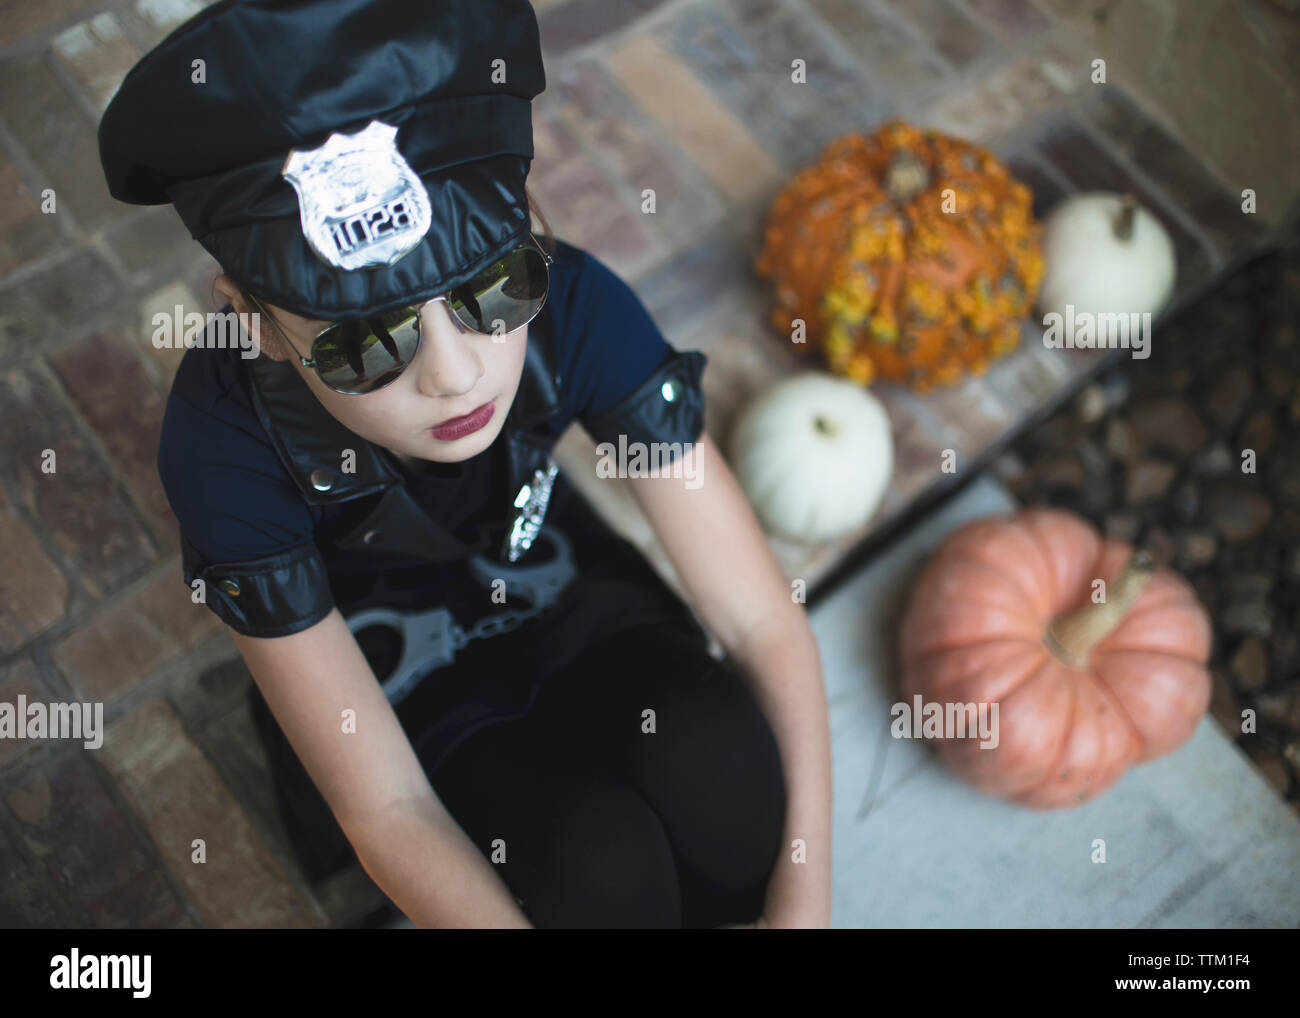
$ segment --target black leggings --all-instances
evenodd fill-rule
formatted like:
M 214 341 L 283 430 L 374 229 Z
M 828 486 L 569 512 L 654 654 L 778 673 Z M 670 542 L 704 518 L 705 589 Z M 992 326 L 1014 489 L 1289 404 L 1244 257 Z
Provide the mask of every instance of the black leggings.
M 774 735 L 740 675 L 713 659 L 691 631 L 672 625 L 644 625 L 625 631 L 586 651 L 564 671 L 548 678 L 526 718 L 493 724 L 470 735 L 447 755 L 430 778 L 437 795 L 487 858 L 503 841 L 506 858 L 495 867 L 535 927 L 695 928 L 750 921 L 760 914 L 768 880 L 780 851 L 786 788 Z

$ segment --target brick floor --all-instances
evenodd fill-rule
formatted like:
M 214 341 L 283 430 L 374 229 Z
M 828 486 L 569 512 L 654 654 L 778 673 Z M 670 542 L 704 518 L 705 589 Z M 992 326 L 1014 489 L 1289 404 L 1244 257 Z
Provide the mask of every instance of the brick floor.
M 316 907 L 295 885 L 203 753 L 187 735 L 174 714 L 161 701 L 151 700 L 111 727 L 105 743 L 107 766 L 131 801 L 169 870 L 178 878 L 206 926 L 291 928 L 317 925 Z
M 0 433 L 7 437 L 0 451 L 0 466 L 6 479 L 17 485 L 26 508 L 47 528 L 54 542 L 74 565 L 74 579 L 98 596 L 131 577 L 155 556 L 149 540 L 81 422 L 59 396 L 54 379 L 36 366 L 28 370 L 12 370 L 0 373 Z
M 96 113 L 102 114 L 125 74 L 139 59 L 140 54 L 125 33 L 120 19 L 112 12 L 104 12 L 63 32 L 54 38 L 52 45 L 54 57 L 70 74 Z
M 989 55 L 993 45 L 990 37 L 962 7 L 947 0 L 889 0 L 889 5 L 902 20 L 909 22 L 918 29 L 924 42 L 951 66 L 959 71 Z
M 138 909 L 165 925 L 173 925 L 183 917 L 183 908 L 157 871 L 148 844 L 139 835 L 88 758 L 91 751 L 74 749 L 56 754 L 45 766 L 5 790 L 6 805 L 19 825 L 25 847 L 40 860 L 47 875 L 66 901 L 83 910 L 117 914 Z
M 58 234 L 48 214 L 41 211 L 42 193 L 26 186 L 18 172 L 9 161 L 0 156 L 0 276 L 5 274 L 53 250 L 58 240 Z
M 35 664 L 30 658 L 22 657 L 13 660 L 0 671 L 0 703 L 16 704 L 19 696 L 25 697 L 28 702 L 48 702 L 51 698 L 49 686 L 43 681 Z M 5 766 L 23 754 L 42 745 L 38 740 L 18 739 L 0 740 L 0 767 Z
M 0 561 L 5 565 L 0 577 L 0 654 L 13 651 L 64 616 L 68 601 L 68 584 L 58 567 L 47 555 L 35 533 L 0 490 Z
M 88 423 L 149 524 L 157 543 L 170 545 L 176 524 L 157 473 L 156 458 L 165 400 L 152 387 L 142 362 L 129 347 L 127 339 L 115 334 L 97 334 L 50 355 L 50 362 L 74 405 Z
M 149 341 L 154 310 L 218 310 L 210 289 L 217 267 L 169 210 L 126 207 L 109 198 L 98 164 L 95 120 L 132 61 L 203 4 L 200 0 L 50 0 L 0 9 L 0 478 L 0 700 L 79 698 L 106 703 L 109 732 L 104 749 L 0 742 L 0 926 L 312 926 L 356 924 L 384 899 L 356 867 L 310 889 L 296 871 L 243 695 L 250 679 L 223 627 L 182 585 L 173 521 L 153 467 L 163 401 L 182 350 L 156 350 Z M 1168 226 L 1178 248 L 1180 301 L 1212 282 L 1228 263 L 1261 242 L 1262 232 L 1234 192 L 1169 130 L 1162 112 L 1115 80 L 1101 88 L 1088 82 L 1089 47 L 1036 0 L 538 0 L 548 88 L 534 103 L 535 151 L 529 183 L 559 235 L 590 250 L 631 282 L 671 342 L 708 354 L 706 425 L 720 440 L 749 393 L 806 363 L 766 321 L 767 296 L 751 271 L 769 201 L 833 137 L 899 115 L 990 145 L 1032 189 L 1038 217 L 1071 192 L 1132 189 Z M 773 541 L 782 568 L 814 585 L 856 546 L 956 479 L 940 470 L 945 449 L 956 454 L 960 473 L 977 468 L 1006 433 L 1065 397 L 1105 362 L 1091 352 L 1045 350 L 1028 322 L 1022 348 L 980 377 L 923 397 L 888 384 L 875 387 L 895 429 L 895 477 L 879 513 L 860 533 L 814 548 Z M 619 516 L 660 569 L 670 569 L 621 490 L 574 476 L 598 505 Z M 566 446 L 573 464 L 584 459 L 576 430 Z M 194 861 L 195 838 L 205 843 L 207 862 Z M 646 190 L 655 192 L 655 212 L 643 211 Z
M 82 228 L 92 228 L 125 214 L 125 208 L 110 197 L 99 163 L 94 125 L 79 103 L 78 98 L 65 89 L 47 59 L 31 57 L 0 62 L 0 95 L 4 96 L 5 121 L 26 154 L 37 166 L 40 188 L 54 187 L 62 213 L 69 212 Z

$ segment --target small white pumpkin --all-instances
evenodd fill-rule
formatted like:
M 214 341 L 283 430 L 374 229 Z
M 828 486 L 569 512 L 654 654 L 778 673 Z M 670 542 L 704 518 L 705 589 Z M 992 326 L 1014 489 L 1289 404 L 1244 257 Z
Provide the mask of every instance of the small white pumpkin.
M 868 522 L 883 497 L 893 470 L 892 427 L 881 402 L 855 382 L 823 372 L 809 371 L 786 377 L 754 396 L 739 413 L 729 444 L 731 466 L 760 520 L 769 531 L 799 542 L 825 541 L 853 531 Z
M 1064 199 L 1048 214 L 1043 231 L 1044 280 L 1038 296 L 1038 312 L 1067 315 L 1066 305 L 1073 305 L 1074 311 L 1094 314 L 1159 312 L 1173 292 L 1176 264 L 1173 243 L 1163 225 L 1129 195 L 1092 191 Z

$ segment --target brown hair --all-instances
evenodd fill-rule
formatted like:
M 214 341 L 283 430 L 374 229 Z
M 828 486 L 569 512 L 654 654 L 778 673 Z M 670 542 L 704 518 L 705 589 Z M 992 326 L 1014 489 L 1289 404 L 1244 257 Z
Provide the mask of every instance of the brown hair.
M 550 255 L 555 258 L 557 252 L 554 234 L 543 212 L 531 193 L 525 184 L 525 194 L 531 211 L 541 222 L 544 231 L 539 239 Z

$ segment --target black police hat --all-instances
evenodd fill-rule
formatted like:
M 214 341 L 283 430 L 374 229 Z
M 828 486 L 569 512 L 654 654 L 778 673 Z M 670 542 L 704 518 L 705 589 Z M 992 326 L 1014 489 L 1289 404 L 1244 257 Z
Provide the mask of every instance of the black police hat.
M 135 204 L 173 204 L 190 232 L 235 279 L 269 301 L 306 317 L 330 319 L 377 312 L 452 289 L 515 246 L 531 228 L 524 185 L 533 154 L 531 100 L 546 87 L 536 16 L 528 0 L 221 0 L 177 28 L 130 70 L 99 123 L 101 162 L 113 197 Z

